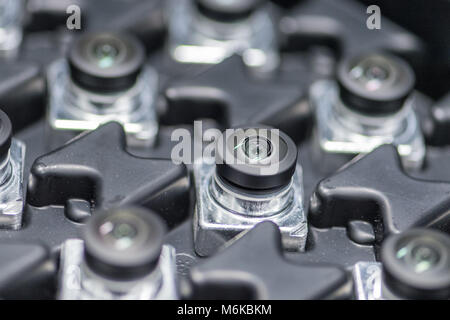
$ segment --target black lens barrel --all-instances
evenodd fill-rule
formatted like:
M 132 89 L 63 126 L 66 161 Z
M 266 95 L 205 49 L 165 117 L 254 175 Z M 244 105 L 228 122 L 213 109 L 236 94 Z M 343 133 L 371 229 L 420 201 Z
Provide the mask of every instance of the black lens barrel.
M 198 10 L 204 15 L 209 18 L 213 20 L 224 22 L 231 22 L 247 18 L 248 17 L 263 4 L 268 1 L 262 0 L 236 0 L 232 1 L 210 0 L 194 0 Z
M 383 270 L 384 282 L 390 290 L 401 297 L 409 299 L 450 299 L 450 238 L 447 234 L 431 229 L 413 229 L 397 235 L 391 236 L 383 242 L 381 253 L 381 259 L 383 266 Z M 424 253 L 421 255 L 413 251 L 421 247 Z M 410 257 L 416 255 L 416 260 Z M 419 260 L 423 257 L 423 261 Z
M 141 277 L 149 274 L 154 270 L 158 263 L 163 243 L 166 228 L 164 224 L 158 216 L 150 211 L 142 208 L 132 207 L 127 207 L 103 211 L 95 213 L 89 220 L 84 230 L 85 252 L 85 260 L 90 269 L 96 273 L 108 278 L 116 280 L 127 280 Z M 123 248 L 114 246 L 112 241 L 106 233 L 116 224 L 123 224 L 132 228 L 136 231 L 133 238 L 128 246 Z
M 90 33 L 83 35 L 74 42 L 69 51 L 68 58 L 68 62 L 72 80 L 81 87 L 88 90 L 101 93 L 106 92 L 114 92 L 126 90 L 132 87 L 135 83 L 145 63 L 145 49 L 138 39 L 131 35 L 122 33 L 99 32 L 97 33 Z M 109 53 L 114 52 L 113 56 L 109 57 L 110 60 L 100 59 L 98 47 L 102 45 L 111 49 Z M 105 60 L 108 64 L 103 63 Z
M 349 108 L 357 112 L 368 115 L 377 116 L 383 116 L 398 112 L 403 106 L 406 100 L 410 96 L 415 84 L 415 76 L 413 71 L 409 65 L 401 59 L 392 55 L 385 53 L 372 53 L 353 56 L 349 56 L 339 63 L 337 71 L 337 81 L 339 86 L 340 98 L 343 103 Z M 365 83 L 355 78 L 355 70 L 363 78 L 370 76 L 374 77 L 378 76 L 381 78 L 386 76 L 386 79 L 379 79 L 380 85 L 371 88 L 369 80 Z M 357 68 L 364 69 L 364 66 L 370 66 L 379 72 L 367 72 L 371 70 L 360 70 Z
M 222 135 L 223 146 L 219 146 L 216 150 L 216 172 L 222 179 L 242 188 L 255 189 L 260 190 L 281 188 L 289 184 L 296 169 L 297 157 L 297 147 L 290 137 L 277 129 L 278 133 L 269 127 L 261 125 L 249 126 L 234 129 L 235 133 L 227 137 L 226 132 Z M 253 143 L 258 140 L 258 133 L 262 133 L 260 140 L 261 146 L 261 152 L 266 152 L 268 160 L 274 160 L 268 164 L 260 161 L 251 161 L 247 156 L 244 148 L 250 146 L 249 139 L 253 139 Z

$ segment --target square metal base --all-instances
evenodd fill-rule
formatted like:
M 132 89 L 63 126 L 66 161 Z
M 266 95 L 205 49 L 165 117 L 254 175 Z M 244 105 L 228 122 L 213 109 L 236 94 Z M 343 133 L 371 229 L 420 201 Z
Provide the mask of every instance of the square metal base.
M 11 172 L 10 176 L 4 184 L 0 186 L 0 228 L 16 230 L 21 229 L 24 204 L 24 189 L 23 177 L 25 154 L 25 146 L 20 140 L 12 139 L 10 150 L 10 158 L 9 162 Z
M 86 269 L 83 261 L 84 247 L 84 241 L 77 239 L 69 239 L 63 245 L 61 251 L 61 265 L 59 277 L 59 300 L 66 300 L 161 300 L 178 299 L 175 279 L 176 275 L 175 249 L 171 246 L 165 244 L 162 249 L 159 264 L 154 272 L 149 275 L 145 278 L 127 282 L 107 280 L 94 275 Z M 110 289 L 115 287 L 126 288 L 126 290 L 119 293 Z

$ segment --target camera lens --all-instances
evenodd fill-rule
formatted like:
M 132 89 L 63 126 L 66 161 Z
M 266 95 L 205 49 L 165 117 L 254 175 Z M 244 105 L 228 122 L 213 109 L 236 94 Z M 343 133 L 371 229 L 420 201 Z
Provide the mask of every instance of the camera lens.
M 350 76 L 356 81 L 360 82 L 365 89 L 369 91 L 374 91 L 380 89 L 382 86 L 387 84 L 389 80 L 393 73 L 389 66 L 382 63 L 378 63 L 372 60 L 364 60 L 358 64 L 350 70 Z
M 156 215 L 146 210 L 138 208 L 123 208 L 97 213 L 91 218 L 86 226 L 84 234 L 85 244 L 85 255 L 88 266 L 95 272 L 109 278 L 118 279 L 129 279 L 149 274 L 155 267 L 159 260 L 165 229 L 164 225 Z
M 126 221 L 108 221 L 99 227 L 99 231 L 102 235 L 107 243 L 115 249 L 118 250 L 125 250 L 133 245 L 135 241 L 137 233 L 137 228 L 133 225 Z
M 93 46 L 93 54 L 96 60 L 99 67 L 102 68 L 109 68 L 115 64 L 116 63 L 119 52 L 120 49 L 114 44 L 109 42 L 99 42 Z
M 7 114 L 0 110 L 0 163 L 4 161 L 8 156 L 9 151 L 10 149 L 12 137 L 12 125 L 10 120 Z
M 257 125 L 242 128 L 230 129 L 224 132 L 216 149 L 216 172 L 223 180 L 231 183 L 238 187 L 250 189 L 270 189 L 283 187 L 289 184 L 295 171 L 297 158 L 297 148 L 293 141 L 287 135 L 280 131 L 266 126 Z
M 450 237 L 437 231 L 426 229 L 413 230 L 388 238 L 383 245 L 381 254 L 384 269 L 386 282 L 389 288 L 403 296 L 409 298 L 439 298 L 448 299 L 450 292 Z
M 263 160 L 270 156 L 272 149 L 272 143 L 267 139 L 263 137 L 258 136 L 246 137 L 242 146 L 245 154 L 252 162 L 257 161 Z
M 231 22 L 237 20 L 244 19 L 248 17 L 266 1 L 262 0 L 196 0 L 195 2 L 198 9 L 202 14 L 214 20 L 226 22 Z
M 419 273 L 425 272 L 430 270 L 437 265 L 440 259 L 440 254 L 438 248 L 435 248 L 432 244 L 419 240 L 408 243 L 397 251 L 397 258 L 404 262 L 405 266 L 410 267 L 414 272 Z
M 405 62 L 398 58 L 387 54 L 376 53 L 347 58 L 339 64 L 337 75 L 340 92 L 340 99 L 347 107 L 361 113 L 372 115 L 384 115 L 394 113 L 400 110 L 403 106 L 405 101 L 412 91 L 414 86 L 415 80 L 414 74 L 412 70 Z
M 144 65 L 145 59 L 144 49 L 141 43 L 131 35 L 110 33 L 95 33 L 83 35 L 79 38 L 70 49 L 68 57 L 72 80 L 81 87 L 96 92 L 112 92 L 126 90 L 134 85 L 138 76 Z

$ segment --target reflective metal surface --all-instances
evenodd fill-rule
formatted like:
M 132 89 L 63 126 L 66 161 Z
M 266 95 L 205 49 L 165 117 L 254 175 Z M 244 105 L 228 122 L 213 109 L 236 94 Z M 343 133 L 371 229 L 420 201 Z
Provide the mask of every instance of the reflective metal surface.
M 353 278 L 354 282 L 354 288 L 355 298 L 358 300 L 397 300 L 402 298 L 395 295 L 384 285 L 382 267 L 382 263 L 372 262 L 358 262 L 354 267 L 352 273 Z
M 153 145 L 158 129 L 155 107 L 155 103 L 158 87 L 158 76 L 152 68 L 146 67 L 138 79 L 135 85 L 127 91 L 109 94 L 98 94 L 82 89 L 71 81 L 67 64 L 63 59 L 51 65 L 47 73 L 49 90 L 48 121 L 52 129 L 77 131 L 92 130 L 107 122 L 116 121 L 122 124 L 127 135 L 127 141 L 129 145 L 138 146 L 148 146 Z
M 212 20 L 198 12 L 191 0 L 169 0 L 167 8 L 167 16 L 169 27 L 168 49 L 172 57 L 177 61 L 183 63 L 193 63 L 216 64 L 235 53 L 242 55 L 245 64 L 262 72 L 269 72 L 276 68 L 279 62 L 277 38 L 273 18 L 265 8 L 258 10 L 249 17 L 243 20 L 224 23 Z
M 15 139 L 13 139 L 11 144 L 9 156 L 0 166 L 0 228 L 16 230 L 20 229 L 22 225 L 22 220 L 24 204 L 23 176 L 25 153 L 25 145 L 21 142 Z
M 24 11 L 24 0 L 0 0 L 0 57 L 10 57 L 15 55 L 22 41 L 23 35 L 22 26 Z
M 244 231 L 249 230 L 258 223 L 264 221 L 272 221 L 280 227 L 283 245 L 286 250 L 293 251 L 304 251 L 307 234 L 307 223 L 303 205 L 302 168 L 298 165 L 291 183 L 287 187 L 270 194 L 258 193 L 237 193 L 226 186 L 215 174 L 215 165 L 198 160 L 194 165 L 194 172 L 197 200 L 194 218 L 194 236 L 196 252 L 200 255 L 209 255 L 218 248 Z
M 408 99 L 404 107 L 394 115 L 382 117 L 371 117 L 354 112 L 341 103 L 338 94 L 338 88 L 335 82 L 325 80 L 314 83 L 310 92 L 311 103 L 315 110 L 317 127 L 316 132 L 317 143 L 323 151 L 331 153 L 356 154 L 361 153 L 368 153 L 383 144 L 395 144 L 406 169 L 414 169 L 422 166 L 425 155 L 425 145 L 419 122 L 412 107 L 413 99 Z
M 131 281 L 117 281 L 103 278 L 92 272 L 83 260 L 84 245 L 82 240 L 76 239 L 69 239 L 64 244 L 61 250 L 61 265 L 59 277 L 59 299 L 64 300 L 144 300 L 155 300 L 176 299 L 178 298 L 175 281 L 176 268 L 175 257 L 175 251 L 173 247 L 167 245 L 163 246 L 158 266 L 152 273 L 144 277 Z

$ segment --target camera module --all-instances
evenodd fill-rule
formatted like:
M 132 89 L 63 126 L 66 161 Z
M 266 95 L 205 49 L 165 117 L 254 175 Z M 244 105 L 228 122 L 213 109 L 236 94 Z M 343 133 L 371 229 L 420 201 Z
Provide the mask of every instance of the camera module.
M 24 143 L 12 137 L 13 133 L 13 129 L 12 124 L 7 114 L 0 110 L 0 228 L 6 229 L 17 230 L 22 227 L 23 210 L 24 206 L 23 173 L 24 169 L 25 147 Z
M 410 299 L 446 299 L 450 298 L 450 237 L 447 235 L 438 231 L 430 229 L 418 229 L 405 232 L 401 234 L 389 237 L 382 246 L 381 257 L 383 268 L 384 281 L 389 289 L 394 293 Z
M 128 144 L 134 147 L 148 147 L 154 144 L 158 129 L 156 110 L 156 103 L 158 92 L 158 76 L 155 70 L 145 63 L 145 50 L 142 44 L 134 36 L 124 33 L 100 32 L 82 34 L 72 45 L 66 59 L 54 62 L 50 67 L 47 74 L 49 108 L 48 119 L 51 128 L 58 130 L 63 134 L 72 133 L 76 136 L 80 131 L 93 130 L 107 122 L 114 121 L 119 122 L 125 129 Z M 52 133 L 51 137 L 55 136 L 56 132 Z
M 170 246 L 163 244 L 166 228 L 164 224 L 156 214 L 143 208 L 135 207 L 124 207 L 111 209 L 94 213 L 87 223 L 83 230 L 83 240 L 75 239 L 70 239 L 65 242 L 61 250 L 61 271 L 59 287 L 59 299 L 107 299 L 122 300 L 135 299 L 140 300 L 163 299 L 176 299 L 178 295 L 175 282 L 176 273 L 175 250 Z
M 337 80 L 320 80 L 314 83 L 310 90 L 310 100 L 315 109 L 316 125 L 314 136 L 317 151 L 315 154 L 319 161 L 324 161 L 330 154 L 351 155 L 370 152 L 383 144 L 395 144 L 402 160 L 403 166 L 408 170 L 414 170 L 422 166 L 425 155 L 425 144 L 421 127 L 414 106 L 415 102 L 413 92 L 415 81 L 414 73 L 409 65 L 401 59 L 390 54 L 381 53 L 366 53 L 344 58 L 337 67 Z
M 215 152 L 216 164 L 203 160 L 194 164 L 194 174 L 197 198 L 194 220 L 194 229 L 195 251 L 202 256 L 207 256 L 212 254 L 219 248 L 242 232 L 251 228 L 260 222 L 268 220 L 273 222 L 279 226 L 282 233 L 282 241 L 286 250 L 295 251 L 303 251 L 306 239 L 307 227 L 303 204 L 302 170 L 297 161 L 298 150 L 291 138 L 284 133 L 276 129 L 261 125 L 255 125 L 226 130 L 217 141 Z

